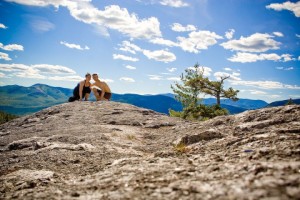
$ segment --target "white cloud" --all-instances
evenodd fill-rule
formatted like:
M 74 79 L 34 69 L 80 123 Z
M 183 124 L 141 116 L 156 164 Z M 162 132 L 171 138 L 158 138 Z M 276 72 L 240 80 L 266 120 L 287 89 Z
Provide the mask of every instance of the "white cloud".
M 281 67 L 276 67 L 276 69 L 280 70 L 284 70 L 289 71 L 295 69 L 292 67 L 285 67 L 287 68 Z
M 113 59 L 118 59 L 122 60 L 136 62 L 140 60 L 137 58 L 135 58 L 119 54 L 113 54 Z
M 84 79 L 85 78 L 83 78 L 79 76 L 55 76 L 47 78 L 50 80 L 61 81 L 65 81 L 78 82 Z
M 30 21 L 31 28 L 36 31 L 42 33 L 47 32 L 51 30 L 55 29 L 55 25 L 47 20 L 42 18 L 35 18 Z
M 225 32 L 225 37 L 228 39 L 232 39 L 235 32 L 235 30 L 233 29 L 228 30 L 230 31 Z
M 0 28 L 4 29 L 8 29 L 7 28 L 4 24 L 0 23 Z
M 132 42 L 127 41 L 123 41 L 122 44 L 118 45 L 121 46 L 119 50 L 126 52 L 129 52 L 133 54 L 137 54 L 135 53 L 138 52 L 142 51 L 142 49 L 136 45 L 131 43 Z
M 225 71 L 232 71 L 232 69 L 230 68 L 224 68 Z
M 163 77 L 158 75 L 148 75 L 150 80 L 163 80 Z
M 283 33 L 279 32 L 273 32 L 274 35 L 278 37 L 283 37 L 284 36 Z
M 280 98 L 282 96 L 278 95 L 268 95 L 268 97 L 276 99 L 276 98 Z
M 14 64 L 0 64 L 0 71 L 12 72 L 12 76 L 13 76 L 25 78 L 42 79 L 57 80 L 64 80 L 64 77 L 70 81 L 78 81 L 75 71 L 67 67 L 62 66 L 58 65 L 54 65 L 44 64 L 34 65 Z M 61 77 L 62 76 L 51 76 L 53 75 L 64 75 L 66 76 Z
M 0 78 L 6 77 L 5 76 L 5 74 L 0 72 Z
M 176 68 L 167 68 L 167 71 L 172 72 L 174 72 L 178 69 Z
M 39 65 L 34 65 L 30 66 L 34 69 L 38 69 L 37 70 L 42 73 L 53 74 L 75 74 L 77 73 L 73 70 L 67 67 L 62 66 L 58 65 L 41 64 L 37 64 Z
M 167 80 L 174 81 L 178 81 L 182 80 L 178 77 L 170 77 L 168 78 L 167 79 Z
M 203 75 L 206 76 L 210 76 L 212 71 L 214 71 L 210 68 L 205 66 L 200 66 L 198 69 L 198 71 L 199 73 L 203 71 Z M 190 67 L 187 69 L 195 70 L 195 68 L 194 67 Z
M 185 7 L 189 6 L 189 4 L 181 0 L 161 0 L 160 3 L 162 5 L 173 7 L 179 8 L 180 7 Z
M 251 94 L 258 95 L 266 95 L 267 93 L 263 91 L 257 90 L 249 90 Z
M 25 48 L 21 45 L 15 44 L 3 45 L 1 42 L 0 44 L 0 48 L 7 51 L 16 51 L 14 50 L 23 51 L 24 49 Z
M 143 50 L 143 54 L 149 59 L 151 59 L 162 62 L 169 63 L 167 62 L 172 62 L 176 60 L 176 58 L 175 54 L 171 53 L 171 52 L 164 50 L 148 51 L 150 50 Z
M 136 81 L 132 78 L 126 77 L 121 77 L 120 79 L 121 81 L 130 82 L 131 83 Z
M 268 9 L 274 9 L 276 11 L 288 10 L 293 12 L 296 17 L 300 17 L 300 1 L 296 2 L 298 3 L 294 3 L 292 2 L 288 1 L 281 4 L 279 3 L 273 3 L 265 7 Z
M 156 39 L 151 39 L 150 42 L 154 44 L 164 45 L 167 46 L 171 47 L 175 46 L 179 46 L 177 43 L 170 40 L 168 40 L 161 38 L 154 38 Z
M 115 81 L 111 79 L 101 79 L 101 81 L 108 83 L 113 83 Z
M 230 58 L 228 60 L 232 62 L 242 62 L 240 63 L 254 62 L 266 60 L 275 61 L 288 62 L 286 61 L 296 60 L 290 56 L 292 55 L 286 54 L 279 55 L 274 53 L 268 54 L 260 54 L 246 53 L 238 52 L 238 53 L 234 55 Z
M 177 37 L 178 43 L 179 41 L 179 46 L 185 51 L 191 52 L 194 53 L 199 53 L 199 50 L 208 49 L 208 47 L 213 45 L 217 43 L 217 39 L 222 39 L 222 36 L 220 36 L 213 32 L 207 31 L 194 31 L 190 33 L 188 38 L 182 37 Z
M 300 38 L 300 35 L 298 34 L 296 34 L 296 37 Z
M 121 8 L 117 5 L 106 6 L 104 10 L 100 10 L 93 6 L 90 0 L 77 1 L 67 0 L 58 0 L 54 1 L 46 0 L 6 0 L 8 1 L 30 6 L 36 6 L 43 7 L 51 5 L 57 8 L 62 7 L 66 7 L 69 11 L 72 17 L 79 21 L 92 25 L 96 24 L 103 27 L 118 31 L 123 34 L 133 38 L 140 38 L 147 39 L 157 37 L 161 37 L 160 23 L 156 17 L 152 17 L 145 19 L 139 19 L 137 15 L 133 13 L 131 15 L 126 8 Z
M 300 55 L 298 58 L 298 61 L 300 61 Z
M 59 43 L 67 47 L 72 49 L 85 50 L 89 50 L 89 48 L 90 47 L 86 46 L 84 48 L 77 44 L 70 43 L 64 42 L 66 41 L 62 41 Z
M 9 72 L 18 71 L 24 71 L 30 68 L 29 66 L 22 64 L 0 64 L 0 71 L 5 71 Z
M 0 53 L 0 61 L 2 59 L 8 61 L 12 60 L 9 56 L 8 54 L 1 52 Z
M 282 54 L 281 57 L 283 58 L 283 62 L 286 62 L 291 61 L 296 59 L 291 56 L 293 55 L 287 54 Z
M 174 23 L 171 25 L 171 29 L 174 31 L 179 32 L 183 32 L 196 31 L 196 27 L 193 25 L 182 26 L 182 25 L 178 23 Z
M 300 89 L 300 86 L 294 85 L 284 84 L 279 82 L 273 81 L 249 81 L 239 80 L 241 81 L 230 80 L 230 83 L 233 85 L 237 85 L 248 86 L 260 88 L 265 89 L 298 89 L 296 90 Z
M 129 65 L 128 66 L 127 64 L 126 68 L 131 70 L 135 70 L 137 68 Z
M 273 49 L 271 50 L 279 49 L 279 45 L 282 43 L 276 41 L 271 38 L 275 36 L 267 34 L 256 33 L 248 37 L 243 37 L 243 36 L 238 40 L 231 40 L 227 42 L 220 44 L 222 46 L 226 49 L 229 49 L 233 51 L 253 52 L 263 52 Z
M 241 78 L 237 77 L 241 75 L 238 73 L 234 73 L 230 74 L 225 72 L 216 72 L 215 74 L 214 72 L 214 76 L 218 79 L 216 80 L 221 80 L 221 78 L 229 77 L 228 80 L 234 80 L 238 81 L 242 79 Z

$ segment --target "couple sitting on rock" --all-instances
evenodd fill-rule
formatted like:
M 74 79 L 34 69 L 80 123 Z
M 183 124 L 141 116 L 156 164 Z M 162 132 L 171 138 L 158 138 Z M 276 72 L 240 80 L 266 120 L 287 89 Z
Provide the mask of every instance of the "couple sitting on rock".
M 92 89 L 97 101 L 104 100 L 110 101 L 112 95 L 109 86 L 104 82 L 99 80 L 98 76 L 97 74 L 93 74 L 91 77 L 91 74 L 87 73 L 85 76 L 85 80 L 82 81 L 78 83 L 78 85 L 74 88 L 73 93 L 73 97 L 71 97 L 69 98 L 69 102 L 72 102 L 77 100 L 82 101 L 84 97 L 84 100 L 87 101 Z M 90 81 L 92 77 L 95 82 L 93 83 L 94 84 L 90 83 Z

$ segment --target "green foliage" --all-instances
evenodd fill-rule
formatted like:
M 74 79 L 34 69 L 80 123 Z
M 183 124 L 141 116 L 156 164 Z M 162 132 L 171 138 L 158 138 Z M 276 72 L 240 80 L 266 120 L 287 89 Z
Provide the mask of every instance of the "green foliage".
M 17 116 L 15 115 L 11 115 L 13 114 L 6 113 L 2 111 L 0 111 L 0 124 L 6 123 L 7 122 L 13 119 L 17 118 Z
M 169 110 L 169 115 L 172 117 L 182 117 L 182 113 L 184 112 L 177 111 L 170 109 Z
M 294 103 L 292 99 L 290 98 L 285 105 L 294 105 Z
M 182 104 L 183 108 L 183 112 L 177 112 L 173 110 L 170 110 L 170 116 L 181 117 L 185 119 L 195 120 L 204 120 L 215 117 L 221 115 L 227 115 L 228 111 L 220 107 L 220 98 L 227 98 L 235 101 L 238 100 L 237 95 L 239 91 L 232 88 L 226 90 L 222 87 L 224 87 L 224 81 L 230 77 L 221 77 L 219 81 L 212 81 L 205 77 L 204 76 L 204 69 L 200 68 L 197 63 L 193 68 L 189 68 L 185 70 L 185 74 L 182 74 L 180 78 L 183 84 L 175 83 L 175 86 L 170 86 L 175 94 L 175 98 Z M 202 93 L 207 94 L 213 96 L 217 98 L 217 104 L 215 105 L 209 106 L 201 104 L 201 100 L 198 96 Z

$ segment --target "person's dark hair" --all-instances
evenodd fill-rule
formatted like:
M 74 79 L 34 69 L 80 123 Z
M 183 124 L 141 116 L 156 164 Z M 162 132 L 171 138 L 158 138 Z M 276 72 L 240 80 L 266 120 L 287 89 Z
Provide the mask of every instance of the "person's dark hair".
M 86 77 L 91 76 L 91 75 L 92 74 L 88 73 L 84 76 Z
M 92 75 L 92 76 L 97 75 L 99 74 L 95 73 L 93 74 Z

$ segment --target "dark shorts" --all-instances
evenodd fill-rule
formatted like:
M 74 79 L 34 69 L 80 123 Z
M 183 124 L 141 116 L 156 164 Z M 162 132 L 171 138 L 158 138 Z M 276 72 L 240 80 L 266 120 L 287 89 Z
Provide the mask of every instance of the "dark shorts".
M 110 100 L 112 95 L 112 93 L 105 92 L 104 97 L 106 99 Z M 97 91 L 99 95 L 100 97 L 102 93 L 102 91 L 101 90 L 97 89 Z

